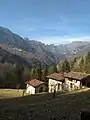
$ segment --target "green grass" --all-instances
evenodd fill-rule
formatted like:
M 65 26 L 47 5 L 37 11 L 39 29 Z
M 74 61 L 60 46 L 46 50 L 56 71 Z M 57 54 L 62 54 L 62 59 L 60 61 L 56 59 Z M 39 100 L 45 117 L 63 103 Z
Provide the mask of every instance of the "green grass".
M 19 89 L 19 93 L 17 90 L 13 89 L 0 89 L 0 99 L 11 98 L 15 97 L 19 97 L 22 96 L 22 92 L 24 91 L 20 90 Z
M 6 91 L 7 90 L 1 90 L 0 93 L 0 99 L 1 97 L 0 104 L 0 108 L 3 108 L 1 109 L 0 110 L 0 120 L 10 120 L 8 119 L 15 120 L 28 120 L 32 118 L 32 120 L 53 120 L 52 116 L 56 118 L 56 120 L 80 120 L 80 114 L 82 109 L 85 109 L 90 108 L 90 91 L 82 92 L 78 93 L 74 93 L 74 91 L 72 94 L 68 93 L 61 94 L 59 93 L 57 94 L 55 99 L 52 99 L 48 100 L 48 98 L 51 98 L 51 94 L 31 95 L 33 96 L 29 95 L 28 95 L 24 97 L 21 97 L 22 93 L 22 91 L 18 92 L 14 90 L 10 90 Z M 61 119 L 61 117 L 64 117 L 65 115 L 65 118 Z M 6 97 L 5 95 L 6 93 Z

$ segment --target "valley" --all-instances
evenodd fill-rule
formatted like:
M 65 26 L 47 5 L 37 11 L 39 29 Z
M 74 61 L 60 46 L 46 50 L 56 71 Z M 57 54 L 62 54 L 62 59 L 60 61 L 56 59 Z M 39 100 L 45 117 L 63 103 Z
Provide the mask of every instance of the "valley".
M 77 56 L 81 56 L 85 54 L 90 51 L 90 42 L 79 41 L 75 41 L 71 43 L 67 44 L 53 45 L 55 44 L 45 45 L 45 44 L 34 40 L 30 40 L 27 38 L 23 38 L 9 30 L 9 29 L 1 27 L 0 28 L 0 47 L 5 50 L 8 51 L 8 54 L 11 53 L 25 59 L 28 64 L 33 67 L 33 66 L 37 65 L 42 64 L 42 66 L 46 66 L 45 65 L 49 66 L 54 65 L 60 60 L 64 60 L 65 58 L 70 59 L 73 57 Z

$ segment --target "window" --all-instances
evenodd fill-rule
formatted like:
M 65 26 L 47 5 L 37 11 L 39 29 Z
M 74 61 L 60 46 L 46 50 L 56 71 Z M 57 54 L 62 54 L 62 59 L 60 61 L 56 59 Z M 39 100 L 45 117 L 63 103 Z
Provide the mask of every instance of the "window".
M 72 83 L 70 83 L 70 88 L 72 88 Z
M 62 89 L 61 88 L 61 84 L 59 82 L 58 84 L 58 90 Z

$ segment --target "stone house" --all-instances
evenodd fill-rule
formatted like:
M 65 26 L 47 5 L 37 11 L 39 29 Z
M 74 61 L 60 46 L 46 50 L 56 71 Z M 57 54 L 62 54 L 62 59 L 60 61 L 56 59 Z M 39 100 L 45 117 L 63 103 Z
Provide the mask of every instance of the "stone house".
M 79 72 L 70 72 L 65 74 L 64 73 L 65 79 L 65 83 L 68 84 L 68 90 L 69 90 L 72 91 L 70 90 L 80 89 L 86 86 L 87 87 L 89 87 L 90 85 L 90 74 L 83 73 Z
M 49 79 L 48 82 L 49 92 L 53 92 L 54 90 L 57 91 L 69 91 L 77 89 L 81 89 L 81 88 L 86 86 L 89 87 L 90 87 L 90 75 L 88 74 L 83 73 L 79 72 L 71 72 L 62 74 L 58 73 L 54 73 L 46 77 Z
M 62 91 L 63 89 L 63 84 L 65 81 L 63 74 L 58 73 L 54 73 L 46 77 L 49 79 L 48 84 L 49 93 L 54 92 L 55 89 L 56 93 L 58 91 Z
M 46 92 L 47 88 L 46 84 L 44 84 L 46 83 L 39 80 L 35 79 L 31 80 L 26 82 L 26 93 L 33 94 L 44 92 Z

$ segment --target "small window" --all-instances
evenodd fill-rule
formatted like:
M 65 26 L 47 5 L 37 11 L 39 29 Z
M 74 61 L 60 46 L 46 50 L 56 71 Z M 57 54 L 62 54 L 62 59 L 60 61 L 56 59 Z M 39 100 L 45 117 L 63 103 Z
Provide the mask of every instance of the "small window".
M 58 82 L 58 90 L 60 90 L 61 86 L 60 82 L 59 84 Z
M 72 83 L 70 83 L 70 88 L 72 88 Z

